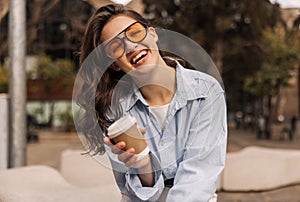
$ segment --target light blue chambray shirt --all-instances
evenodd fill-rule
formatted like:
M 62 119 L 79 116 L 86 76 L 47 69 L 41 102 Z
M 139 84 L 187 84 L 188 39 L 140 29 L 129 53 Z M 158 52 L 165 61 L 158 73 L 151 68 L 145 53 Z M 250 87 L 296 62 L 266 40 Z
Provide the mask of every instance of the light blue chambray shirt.
M 152 187 L 143 187 L 134 169 L 129 169 L 122 163 L 117 160 L 117 156 L 110 151 L 110 148 L 106 148 L 107 152 L 110 157 L 116 181 L 122 193 L 128 195 L 132 201 L 157 201 L 164 188 L 164 180 L 174 178 L 174 185 L 169 191 L 167 198 L 167 202 L 179 202 L 183 201 L 192 202 L 206 202 L 215 194 L 218 177 L 225 165 L 225 161 L 227 138 L 226 102 L 225 101 L 224 91 L 218 82 L 212 77 L 206 74 L 193 70 L 185 69 L 178 63 L 176 69 L 176 92 L 170 104 L 166 120 L 165 126 L 161 131 L 157 126 L 156 120 L 149 110 L 149 106 L 142 96 L 139 90 L 137 90 L 120 101 L 124 114 L 130 114 L 136 118 L 138 127 L 142 127 L 146 128 L 146 132 L 145 136 L 149 147 L 151 151 L 152 166 L 155 172 L 155 185 Z

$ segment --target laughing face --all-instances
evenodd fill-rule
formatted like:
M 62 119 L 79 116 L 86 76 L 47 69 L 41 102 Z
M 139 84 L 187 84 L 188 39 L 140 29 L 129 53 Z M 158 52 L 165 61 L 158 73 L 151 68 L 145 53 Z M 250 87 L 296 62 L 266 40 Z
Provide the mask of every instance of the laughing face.
M 108 22 L 104 27 L 101 34 L 101 39 L 105 44 L 106 55 L 116 60 L 112 68 L 117 71 L 122 70 L 127 73 L 137 71 L 140 67 L 140 69 L 152 66 L 158 65 L 163 62 L 159 54 L 158 48 L 156 43 L 158 38 L 154 28 L 146 26 L 134 19 L 130 17 L 122 15 L 119 15 Z

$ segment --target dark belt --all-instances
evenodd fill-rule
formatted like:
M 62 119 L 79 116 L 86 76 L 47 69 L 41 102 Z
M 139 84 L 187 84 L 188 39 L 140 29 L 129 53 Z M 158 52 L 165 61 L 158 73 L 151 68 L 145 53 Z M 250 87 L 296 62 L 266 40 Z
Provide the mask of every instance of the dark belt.
M 174 183 L 174 178 L 170 178 L 172 179 L 168 179 L 164 181 L 164 183 L 165 187 L 172 188 Z

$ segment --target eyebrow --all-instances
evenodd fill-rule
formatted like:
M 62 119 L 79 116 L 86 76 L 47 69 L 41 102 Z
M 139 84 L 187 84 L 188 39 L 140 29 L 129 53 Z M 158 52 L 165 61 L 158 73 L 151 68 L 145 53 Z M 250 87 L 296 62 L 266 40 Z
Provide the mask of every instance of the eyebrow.
M 136 21 L 132 23 L 128 26 L 122 31 L 117 35 L 115 36 L 117 36 L 124 32 L 131 26 L 136 23 L 140 23 L 137 21 Z
M 113 40 L 117 38 L 118 38 L 118 36 L 124 32 L 131 26 L 136 23 L 141 23 L 138 21 L 136 21 L 134 22 L 129 25 L 115 36 L 110 39 L 106 40 L 107 41 L 109 42 L 105 43 L 105 46 L 111 42 Z

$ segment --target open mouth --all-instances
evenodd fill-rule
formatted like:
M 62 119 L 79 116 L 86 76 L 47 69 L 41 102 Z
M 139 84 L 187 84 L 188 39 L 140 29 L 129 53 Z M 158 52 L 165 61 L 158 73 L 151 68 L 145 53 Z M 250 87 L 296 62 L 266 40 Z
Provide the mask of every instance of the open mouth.
M 132 64 L 136 64 L 140 62 L 142 60 L 144 60 L 142 59 L 146 57 L 144 56 L 146 56 L 148 52 L 146 50 L 142 50 L 142 51 L 138 53 L 138 54 L 133 57 L 132 56 L 131 63 Z

